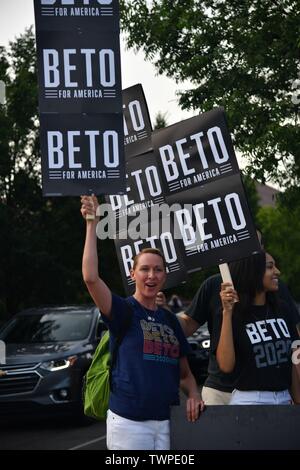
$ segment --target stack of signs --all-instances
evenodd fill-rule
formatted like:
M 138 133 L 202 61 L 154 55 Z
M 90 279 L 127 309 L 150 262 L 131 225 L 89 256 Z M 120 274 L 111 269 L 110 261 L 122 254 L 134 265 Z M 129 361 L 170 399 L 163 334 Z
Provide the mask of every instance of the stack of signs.
M 36 35 L 37 41 L 42 162 L 43 192 L 44 196 L 61 196 L 87 194 L 122 194 L 125 190 L 125 172 L 123 144 L 123 128 L 119 31 L 119 9 L 117 0 L 35 0 Z
M 133 157 L 144 154 L 152 150 L 152 138 L 151 140 L 152 128 L 149 113 L 143 89 L 141 84 L 137 84 L 122 91 L 124 125 L 124 138 L 125 156 L 127 161 Z
M 152 143 L 149 137 L 149 127 L 146 101 L 142 101 L 144 95 L 134 96 L 139 91 L 135 86 L 123 92 L 125 107 L 128 102 L 134 103 L 136 131 L 127 125 L 126 171 L 127 185 L 125 196 L 114 195 L 108 198 L 111 204 L 113 231 L 124 286 L 129 295 L 134 289 L 130 276 L 132 257 L 146 247 L 159 248 L 164 254 L 167 264 L 167 277 L 166 288 L 175 286 L 186 279 L 188 272 L 246 257 L 260 248 L 250 212 L 225 117 L 224 110 L 219 108 L 152 133 Z M 147 136 L 143 145 L 137 134 L 144 131 Z
M 164 255 L 166 262 L 168 275 L 165 287 L 171 287 L 180 283 L 186 279 L 186 273 L 181 255 L 184 251 L 173 238 L 174 229 L 173 224 L 166 206 L 159 172 L 155 156 L 153 152 L 151 135 L 152 129 L 147 105 L 141 84 L 123 90 L 124 128 L 124 138 L 126 162 L 126 196 L 112 195 L 106 199 L 111 205 L 110 233 L 114 238 L 123 282 L 128 295 L 133 292 L 134 286 L 130 276 L 130 270 L 132 266 L 132 258 L 144 248 L 159 248 Z
M 165 199 L 174 217 L 175 236 L 182 240 L 184 247 L 184 263 L 189 273 L 205 267 L 216 265 L 246 257 L 252 253 L 260 250 L 259 244 L 246 197 L 238 165 L 227 125 L 223 108 L 215 108 L 213 110 L 161 130 L 153 135 L 153 142 L 155 157 L 160 171 L 161 181 Z

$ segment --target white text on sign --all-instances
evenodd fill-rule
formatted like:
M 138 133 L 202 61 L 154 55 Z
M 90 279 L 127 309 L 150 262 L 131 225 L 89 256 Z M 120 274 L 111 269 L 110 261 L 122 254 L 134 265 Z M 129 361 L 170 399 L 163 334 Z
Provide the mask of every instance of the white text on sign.
M 173 145 L 166 145 L 159 148 L 160 157 L 162 162 L 167 183 L 175 180 L 180 176 L 180 168 L 184 176 L 188 176 L 195 173 L 197 169 L 188 166 L 188 161 L 191 157 L 191 154 L 186 149 L 195 142 L 197 147 L 198 159 L 199 157 L 203 169 L 208 169 L 209 165 L 202 141 L 203 137 L 207 138 L 213 158 L 216 164 L 222 164 L 228 161 L 230 158 L 225 144 L 221 130 L 218 126 L 209 128 L 205 136 L 203 132 L 199 132 L 189 136 L 189 139 L 183 138 L 176 141 Z M 179 159 L 179 166 L 176 160 L 176 152 Z M 218 147 L 216 144 L 217 141 Z
M 71 169 L 82 168 L 82 163 L 89 157 L 89 168 L 95 168 L 100 167 L 96 160 L 101 160 L 100 166 L 103 162 L 105 167 L 110 168 L 116 168 L 119 164 L 119 157 L 118 134 L 115 130 L 107 130 L 102 133 L 98 130 L 87 130 L 83 132 L 76 130 L 63 133 L 59 131 L 47 131 L 48 159 L 49 169 L 59 169 L 65 166 Z M 85 146 L 83 150 L 76 144 L 76 139 L 81 139 L 82 136 L 84 139 Z M 75 161 L 76 155 L 80 155 L 81 162 Z
M 102 49 L 96 52 L 96 49 L 88 48 L 84 49 L 63 49 L 62 53 L 55 49 L 43 49 L 44 80 L 44 86 L 47 88 L 56 88 L 61 85 L 68 88 L 75 88 L 79 86 L 78 82 L 72 78 L 72 73 L 77 72 L 77 66 L 72 62 L 72 58 L 77 58 L 79 54 L 83 56 L 85 65 L 80 70 L 80 76 L 83 75 L 84 81 L 83 85 L 89 87 L 97 86 L 110 87 L 114 86 L 116 82 L 115 65 L 115 58 L 113 50 L 109 49 Z M 97 75 L 97 81 L 93 77 L 93 73 Z

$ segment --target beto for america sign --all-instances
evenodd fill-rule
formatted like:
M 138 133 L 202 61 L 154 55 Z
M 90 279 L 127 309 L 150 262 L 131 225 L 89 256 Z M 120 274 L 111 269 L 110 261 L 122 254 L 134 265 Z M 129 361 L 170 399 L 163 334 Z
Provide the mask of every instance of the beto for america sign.
M 161 230 L 155 234 L 149 234 L 149 225 L 140 226 L 142 237 L 137 236 L 136 228 L 134 223 L 129 226 L 127 231 L 123 233 L 118 233 L 115 239 L 115 244 L 123 282 L 124 288 L 129 296 L 134 292 L 135 288 L 134 282 L 131 278 L 130 271 L 133 265 L 133 257 L 145 248 L 158 248 L 163 254 L 166 263 L 167 279 L 164 288 L 169 288 L 177 285 L 185 281 L 187 274 L 182 257 L 182 250 L 180 247 L 180 241 L 173 238 L 173 228 L 167 231 Z M 160 226 L 170 226 L 169 221 L 162 221 Z
M 127 161 L 134 156 L 141 155 L 152 150 L 152 139 L 151 141 L 152 127 L 147 104 L 141 83 L 123 90 L 122 94 L 123 104 L 124 128 L 124 142 L 126 159 Z
M 73 31 L 77 28 L 83 29 L 98 28 L 102 31 L 119 31 L 119 9 L 118 0 L 34 0 L 36 26 L 37 30 L 50 30 L 54 31 L 64 30 Z
M 125 173 L 122 141 L 123 137 L 123 130 L 122 115 L 102 115 L 73 114 L 59 115 L 51 114 L 44 114 L 40 115 L 41 123 L 41 148 L 43 156 L 42 162 L 43 192 L 45 196 L 61 196 L 96 193 L 116 194 L 125 192 Z
M 39 81 L 39 98 L 40 112 L 51 112 L 74 113 L 87 112 L 92 113 L 118 113 L 122 109 L 120 59 L 119 39 L 117 35 L 105 34 L 94 31 L 82 33 L 78 32 L 46 31 L 37 31 L 37 41 Z
M 129 227 L 141 227 L 143 223 L 151 228 L 149 237 L 160 240 L 162 234 L 168 233 L 181 259 L 178 264 L 189 273 L 207 267 L 247 257 L 252 253 L 260 250 L 259 244 L 246 197 L 223 109 L 218 108 L 211 111 L 156 132 L 152 135 L 153 151 L 131 158 L 127 164 L 127 194 L 123 196 L 110 196 L 111 210 L 115 219 L 115 227 L 121 227 L 125 230 L 125 221 L 129 222 Z M 146 238 L 142 233 L 131 242 L 124 244 L 119 240 L 120 234 L 115 230 L 117 252 L 121 250 L 122 255 L 119 259 L 125 287 L 130 286 L 129 269 L 124 260 L 128 261 L 135 247 L 142 246 Z M 169 223 L 169 230 L 160 222 L 163 220 Z
M 220 264 L 247 257 L 252 253 L 261 249 L 252 220 L 240 174 L 230 176 L 201 188 L 194 188 L 180 194 L 181 208 L 175 209 L 174 216 L 175 233 L 182 239 L 185 253 L 185 263 L 187 270 L 191 272 L 206 267 Z
M 152 141 L 161 174 L 167 200 L 175 195 L 178 201 L 178 193 L 196 187 L 200 187 L 234 174 L 239 173 L 239 169 L 230 137 L 227 127 L 223 108 L 217 108 L 210 111 L 153 133 Z

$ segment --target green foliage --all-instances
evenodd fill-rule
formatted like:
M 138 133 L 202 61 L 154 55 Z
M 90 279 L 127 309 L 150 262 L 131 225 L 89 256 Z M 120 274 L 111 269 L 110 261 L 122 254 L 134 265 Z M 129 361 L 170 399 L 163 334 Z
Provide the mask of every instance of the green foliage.
M 158 112 L 155 117 L 154 130 L 164 128 L 168 125 L 167 122 L 166 113 Z
M 254 223 L 256 224 L 257 222 L 257 216 L 259 209 L 259 199 L 254 180 L 246 174 L 242 174 L 242 179 L 248 202 L 252 215 Z
M 297 184 L 300 180 L 299 143 L 300 139 L 299 106 L 292 103 L 292 84 L 298 76 L 300 65 L 300 3 L 293 0 L 276 1 L 271 0 L 157 0 L 121 0 L 122 29 L 127 33 L 127 45 L 145 52 L 146 58 L 153 62 L 159 73 L 163 73 L 179 82 L 189 80 L 192 85 L 191 89 L 179 93 L 181 106 L 185 109 L 198 109 L 201 113 L 217 106 L 224 106 L 236 147 L 249 160 L 248 173 L 263 183 L 271 178 L 282 185 Z
M 300 302 L 300 285 L 299 281 L 300 275 L 300 257 L 299 253 L 300 239 L 300 199 L 298 198 L 296 203 L 291 206 L 285 200 L 285 206 L 280 201 L 276 208 L 268 207 L 264 207 L 259 210 L 258 217 L 259 226 L 261 227 L 265 242 L 265 246 L 275 259 L 281 272 L 282 279 L 286 282 L 295 298 Z

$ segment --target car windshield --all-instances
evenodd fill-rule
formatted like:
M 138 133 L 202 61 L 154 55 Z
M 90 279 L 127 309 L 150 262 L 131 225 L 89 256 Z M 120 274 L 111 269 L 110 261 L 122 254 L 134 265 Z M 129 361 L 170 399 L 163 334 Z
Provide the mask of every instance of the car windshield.
M 53 313 L 31 314 L 21 315 L 14 318 L 4 327 L 0 334 L 0 338 L 7 344 L 26 343 L 42 343 L 66 341 L 73 341 L 82 340 L 87 337 L 90 329 L 92 318 L 92 313 L 84 311 L 67 311 L 69 312 Z

